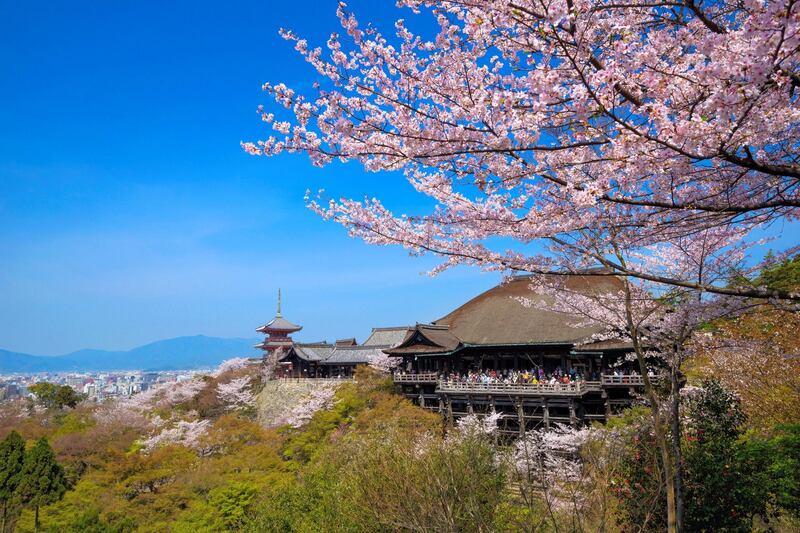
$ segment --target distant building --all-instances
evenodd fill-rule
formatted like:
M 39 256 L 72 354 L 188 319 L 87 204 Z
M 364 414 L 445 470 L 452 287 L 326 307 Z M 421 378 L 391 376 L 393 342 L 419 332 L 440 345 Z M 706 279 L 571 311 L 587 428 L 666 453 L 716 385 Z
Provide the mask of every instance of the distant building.
M 86 376 L 68 376 L 64 379 L 64 383 L 74 389 L 74 390 L 79 392 L 82 391 L 83 387 L 87 380 Z

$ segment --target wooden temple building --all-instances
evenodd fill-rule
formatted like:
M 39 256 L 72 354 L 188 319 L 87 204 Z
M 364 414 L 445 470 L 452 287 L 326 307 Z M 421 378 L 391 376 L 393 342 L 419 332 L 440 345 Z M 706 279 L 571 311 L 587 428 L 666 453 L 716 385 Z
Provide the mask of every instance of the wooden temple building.
M 530 277 L 516 277 L 481 294 L 431 324 L 418 324 L 409 330 L 402 342 L 384 351 L 400 360 L 394 380 L 399 390 L 407 397 L 424 407 L 439 411 L 451 421 L 465 415 L 497 412 L 501 414 L 501 432 L 519 433 L 541 426 L 548 427 L 554 423 L 581 425 L 597 420 L 605 420 L 613 413 L 631 404 L 640 395 L 643 384 L 634 364 L 624 361 L 631 346 L 616 340 L 594 341 L 592 336 L 601 332 L 601 327 L 579 326 L 579 317 L 545 309 L 551 297 L 532 293 Z M 574 275 L 566 281 L 570 290 L 588 294 L 616 292 L 620 288 L 619 279 L 611 277 Z M 522 374 L 548 377 L 545 381 L 536 380 L 536 384 L 517 379 Z M 549 378 L 556 375 L 572 377 L 554 384 Z M 523 298 L 533 300 L 534 305 L 526 306 L 519 301 Z
M 594 340 L 602 330 L 599 326 L 580 325 L 580 317 L 546 309 L 552 297 L 533 293 L 529 277 L 520 275 L 481 294 L 434 322 L 399 327 L 375 328 L 364 343 L 358 344 L 355 339 L 341 339 L 332 344 L 325 342 L 306 343 L 294 342 L 290 334 L 303 329 L 282 317 L 280 310 L 280 292 L 276 318 L 256 330 L 268 336 L 257 347 L 265 351 L 265 357 L 279 349 L 279 376 L 295 378 L 348 378 L 359 364 L 368 364 L 371 358 L 386 354 L 398 361 L 393 377 L 397 390 L 422 407 L 438 411 L 451 422 L 470 414 L 500 413 L 500 432 L 514 434 L 557 423 L 579 426 L 595 420 L 604 421 L 611 415 L 630 405 L 640 397 L 644 380 L 636 371 L 637 365 L 624 360 L 632 347 L 618 340 Z M 565 283 L 571 291 L 597 295 L 620 290 L 620 280 L 611 276 L 571 275 Z M 536 380 L 520 379 L 521 376 L 538 376 Z M 521 299 L 532 301 L 533 305 L 522 305 Z

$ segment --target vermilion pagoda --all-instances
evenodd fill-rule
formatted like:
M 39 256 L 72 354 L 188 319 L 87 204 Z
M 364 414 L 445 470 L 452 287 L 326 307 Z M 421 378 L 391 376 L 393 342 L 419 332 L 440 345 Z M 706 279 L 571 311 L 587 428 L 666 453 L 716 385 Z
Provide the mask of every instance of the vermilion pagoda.
M 281 311 L 281 294 L 279 288 L 278 292 L 277 311 L 275 317 L 266 324 L 256 329 L 256 331 L 267 335 L 264 342 L 257 344 L 255 347 L 265 351 L 265 356 L 270 354 L 280 348 L 289 349 L 294 343 L 289 335 L 302 329 L 302 327 L 294 324 L 283 318 Z

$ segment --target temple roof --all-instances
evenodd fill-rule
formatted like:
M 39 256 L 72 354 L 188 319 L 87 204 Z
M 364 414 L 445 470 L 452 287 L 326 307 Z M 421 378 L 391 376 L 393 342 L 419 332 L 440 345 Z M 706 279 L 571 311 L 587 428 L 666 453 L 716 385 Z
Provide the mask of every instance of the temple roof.
M 272 331 L 287 332 L 289 333 L 298 331 L 302 329 L 302 326 L 295 325 L 284 318 L 280 315 L 278 315 L 266 324 L 256 329 L 257 332 L 268 333 Z
M 292 348 L 281 360 L 285 359 L 293 353 L 299 358 L 311 362 L 316 362 L 323 365 L 364 364 L 368 364 L 371 357 L 382 355 L 381 347 L 350 345 L 333 345 L 325 343 L 304 344 L 300 343 L 295 343 Z
M 327 365 L 348 364 L 368 364 L 371 357 L 381 356 L 382 352 L 380 348 L 368 346 L 337 346 L 329 356 L 323 363 Z
M 314 361 L 316 362 L 324 360 L 329 357 L 335 347 L 335 346 L 325 343 L 315 343 L 309 344 L 295 343 L 291 348 L 298 357 L 307 361 Z M 288 352 L 282 359 L 284 359 L 290 355 Z
M 605 326 L 581 324 L 583 317 L 547 309 L 555 301 L 553 296 L 537 293 L 531 286 L 532 280 L 531 276 L 519 276 L 511 279 L 477 296 L 431 324 L 419 324 L 408 330 L 402 341 L 384 352 L 390 355 L 410 355 L 450 353 L 469 346 L 497 346 L 550 345 L 554 344 L 573 345 L 580 351 L 624 349 L 628 346 L 618 340 L 594 341 L 592 336 L 605 330 Z M 558 278 L 567 290 L 590 296 L 602 296 L 622 290 L 621 281 L 611 275 L 564 275 Z M 533 305 L 523 305 L 521 299 L 527 299 Z
M 625 341 L 616 339 L 610 339 L 601 341 L 589 342 L 577 345 L 572 349 L 577 352 L 605 351 L 610 350 L 629 350 L 633 349 L 633 343 L 629 341 Z
M 591 336 L 604 330 L 602 326 L 579 326 L 580 317 L 540 308 L 553 303 L 554 297 L 535 293 L 531 288 L 531 276 L 518 276 L 481 294 L 434 322 L 435 325 L 449 326 L 449 333 L 465 344 L 476 345 L 551 344 L 557 343 L 572 344 L 584 342 Z M 610 276 L 570 275 L 563 277 L 566 289 L 587 295 L 600 295 L 621 290 L 620 279 Z M 519 302 L 519 298 L 527 298 L 535 304 L 527 307 Z
M 288 339 L 273 339 L 269 340 L 265 340 L 253 346 L 259 349 L 266 349 L 269 347 L 288 347 L 292 346 L 292 340 L 287 338 Z
M 255 331 L 267 334 L 273 332 L 286 333 L 290 333 L 298 331 L 302 329 L 302 327 L 294 324 L 283 318 L 281 310 L 281 291 L 279 287 L 278 292 L 276 314 L 273 320 L 255 330 Z
M 406 338 L 408 331 L 415 328 L 408 326 L 400 326 L 394 327 L 372 328 L 372 331 L 368 338 L 363 342 L 362 346 L 375 346 L 390 347 L 398 345 Z
M 403 341 L 394 347 L 384 350 L 384 352 L 391 355 L 444 353 L 453 351 L 462 345 L 460 339 L 451 333 L 448 325 L 418 324 L 408 331 Z

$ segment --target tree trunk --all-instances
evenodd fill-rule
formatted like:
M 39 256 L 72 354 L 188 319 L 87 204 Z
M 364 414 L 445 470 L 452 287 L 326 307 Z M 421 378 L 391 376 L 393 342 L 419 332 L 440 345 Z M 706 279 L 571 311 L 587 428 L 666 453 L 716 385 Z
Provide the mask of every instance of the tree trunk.
M 37 504 L 35 507 L 35 514 L 34 533 L 38 533 L 39 529 L 39 507 Z
M 643 350 L 640 342 L 638 325 L 634 323 L 631 298 L 630 288 L 626 280 L 624 287 L 626 320 L 629 334 L 631 338 L 647 395 L 650 401 L 652 410 L 656 443 L 662 459 L 667 500 L 667 533 L 679 533 L 677 526 L 674 471 L 666 429 L 669 425 L 662 418 L 661 405 L 649 377 Z
M 654 431 L 657 445 L 661 455 L 664 471 L 664 478 L 666 487 L 667 505 L 667 531 L 670 533 L 678 533 L 675 491 L 675 479 L 673 465 L 673 458 L 670 453 L 670 447 L 666 433 L 667 424 L 665 424 L 658 404 L 658 400 L 653 392 L 651 399 L 653 406 Z
M 680 408 L 680 382 L 678 376 L 680 365 L 680 359 L 675 354 L 677 360 L 673 366 L 671 374 L 672 422 L 672 440 L 673 454 L 675 466 L 675 486 L 676 508 L 676 529 L 677 533 L 682 533 L 683 529 L 684 513 L 684 498 L 682 472 L 681 433 Z

